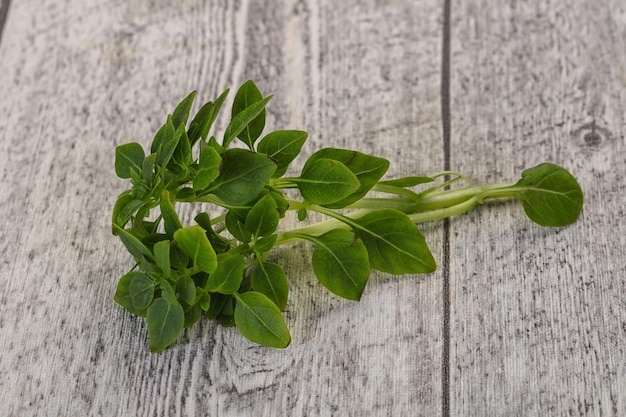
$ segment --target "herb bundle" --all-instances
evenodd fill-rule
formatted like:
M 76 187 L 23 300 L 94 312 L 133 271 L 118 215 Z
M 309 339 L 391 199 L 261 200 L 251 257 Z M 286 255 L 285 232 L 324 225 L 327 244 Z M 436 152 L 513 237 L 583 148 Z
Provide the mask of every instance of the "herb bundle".
M 495 198 L 518 198 L 530 220 L 544 226 L 565 226 L 576 221 L 583 206 L 583 193 L 575 178 L 565 169 L 548 162 L 522 172 L 521 179 L 514 184 L 479 186 L 458 173 L 444 172 L 431 176 L 413 176 L 382 180 L 390 161 L 349 149 L 323 148 L 307 158 L 299 176 L 285 176 L 291 162 L 298 156 L 308 136 L 305 131 L 281 130 L 261 136 L 265 126 L 265 108 L 272 96 L 264 98 L 252 80 L 239 87 L 232 106 L 232 117 L 220 141 L 208 135 L 229 91 L 202 106 L 192 120 L 188 122 L 195 95 L 194 91 L 179 104 L 153 138 L 148 156 L 141 145 L 133 142 L 116 147 L 115 170 L 119 178 L 130 179 L 132 187 L 118 196 L 112 215 L 113 233 L 118 236 L 137 264 L 119 280 L 114 300 L 131 313 L 146 318 L 151 352 L 159 352 L 177 340 L 183 330 L 205 316 L 227 326 L 235 326 L 243 336 L 256 343 L 279 348 L 288 346 L 291 336 L 281 313 L 287 306 L 289 284 L 282 266 L 267 259 L 272 248 L 300 239 L 312 244 L 312 268 L 319 281 L 334 294 L 352 300 L 359 300 L 372 269 L 392 274 L 424 274 L 436 270 L 436 263 L 416 223 L 455 216 Z M 176 210 L 176 204 L 208 203 L 222 209 L 220 214 L 197 213 L 194 225 L 183 225 Z M 312 211 L 328 216 L 328 220 L 290 230 L 279 230 L 279 222 L 292 210 L 302 223 Z M 239 147 L 230 147 L 237 139 Z

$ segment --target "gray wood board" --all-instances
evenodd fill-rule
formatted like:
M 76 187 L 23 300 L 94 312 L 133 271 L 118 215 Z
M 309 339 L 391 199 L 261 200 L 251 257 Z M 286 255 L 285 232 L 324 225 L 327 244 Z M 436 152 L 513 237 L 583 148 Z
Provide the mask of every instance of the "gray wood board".
M 440 89 L 443 10 L 441 1 L 364 2 L 360 1 L 168 2 L 21 1 L 11 3 L 0 45 L 0 165 L 3 183 L 0 201 L 1 296 L 0 325 L 0 414 L 9 416 L 344 415 L 442 415 L 442 399 L 453 415 L 618 415 L 626 412 L 624 241 L 624 114 L 626 10 L 619 0 L 596 2 L 592 14 L 585 2 L 452 2 L 451 45 L 451 167 L 481 182 L 515 181 L 522 169 L 547 159 L 563 164 L 578 176 L 586 193 L 586 208 L 578 224 L 560 231 L 531 225 L 517 204 L 488 205 L 450 223 L 450 260 L 444 257 L 445 238 L 440 221 L 422 226 L 441 269 L 432 275 L 396 277 L 374 272 L 360 303 L 340 300 L 318 285 L 309 267 L 311 247 L 303 243 L 280 249 L 271 258 L 285 266 L 292 288 L 286 315 L 294 340 L 286 351 L 254 346 L 232 330 L 204 320 L 185 332 L 180 341 L 161 355 L 149 354 L 145 322 L 125 312 L 111 300 L 119 277 L 132 266 L 130 257 L 110 231 L 110 213 L 116 197 L 127 185 L 114 176 L 114 147 L 131 140 L 147 145 L 174 105 L 194 88 L 202 102 L 252 77 L 265 93 L 277 94 L 268 111 L 268 129 L 308 129 L 305 156 L 324 146 L 349 147 L 391 159 L 390 176 L 435 173 L 444 167 Z M 451 313 L 449 344 L 444 339 L 444 303 Z M 191 222 L 195 208 L 183 208 L 183 222 Z M 443 277 L 449 276 L 450 293 L 442 292 Z M 450 369 L 450 381 L 442 381 L 444 364 Z M 226 117 L 219 119 L 215 131 L 224 131 Z

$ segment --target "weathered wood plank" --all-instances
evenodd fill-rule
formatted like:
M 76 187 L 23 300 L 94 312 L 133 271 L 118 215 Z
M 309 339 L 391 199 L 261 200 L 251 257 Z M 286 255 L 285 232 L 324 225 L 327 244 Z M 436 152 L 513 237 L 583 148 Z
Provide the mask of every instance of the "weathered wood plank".
M 439 103 L 440 2 L 291 2 L 159 2 L 21 1 L 12 3 L 0 49 L 0 115 L 0 144 L 3 191 L 0 201 L 0 236 L 2 294 L 0 321 L 0 414 L 11 416 L 103 415 L 154 416 L 199 415 L 436 415 L 440 412 L 441 306 L 439 276 L 394 278 L 375 273 L 361 303 L 344 302 L 328 294 L 315 281 L 306 262 L 311 250 L 303 244 L 280 250 L 275 256 L 283 261 L 292 280 L 292 297 L 286 314 L 294 336 L 292 346 L 283 352 L 254 346 L 233 331 L 205 321 L 186 332 L 181 342 L 161 355 L 149 355 L 144 322 L 125 313 L 111 301 L 117 279 L 130 265 L 130 260 L 108 229 L 111 206 L 123 186 L 115 177 L 112 167 L 115 146 L 132 139 L 147 144 L 171 107 L 191 89 L 197 88 L 203 101 L 249 77 L 257 80 L 264 91 L 278 94 L 270 109 L 269 128 L 305 128 L 312 131 L 306 154 L 325 146 L 347 146 L 393 159 L 392 175 L 435 172 L 441 168 Z M 436 257 L 440 258 L 441 234 L 435 226 L 425 228 Z
M 452 167 L 481 182 L 516 180 L 523 168 L 548 160 L 564 165 L 578 177 L 586 194 L 584 213 L 578 223 L 564 230 L 543 229 L 529 223 L 518 205 L 488 207 L 453 221 L 451 248 L 451 415 L 626 415 L 626 285 L 625 228 L 623 224 L 626 165 L 624 134 L 626 126 L 626 104 L 624 63 L 626 59 L 626 10 L 622 1 L 529 2 L 453 1 L 452 52 Z

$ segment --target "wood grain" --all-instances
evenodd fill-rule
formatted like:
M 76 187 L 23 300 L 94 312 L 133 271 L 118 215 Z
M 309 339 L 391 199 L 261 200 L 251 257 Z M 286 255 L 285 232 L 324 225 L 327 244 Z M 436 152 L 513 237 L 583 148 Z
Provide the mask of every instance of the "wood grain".
M 626 164 L 624 133 L 626 125 L 625 55 L 626 14 L 623 2 L 528 2 L 508 1 L 497 3 L 453 1 L 452 132 L 452 167 L 482 182 L 516 180 L 522 169 L 546 161 L 554 161 L 575 172 L 585 192 L 585 209 L 578 224 L 562 230 L 543 229 L 529 223 L 518 205 L 491 206 L 455 220 L 452 225 L 451 286 L 451 415 L 626 415 L 626 282 L 626 263 L 623 219 Z
M 626 7 L 621 0 L 450 1 L 450 60 L 442 62 L 444 3 L 438 0 L 380 2 L 376 0 L 179 1 L 12 1 L 0 40 L 0 170 L 2 177 L 0 200 L 0 410 L 1 416 L 289 416 L 626 415 L 626 230 L 624 226 L 626 161 Z M 132 265 L 128 255 L 110 231 L 110 213 L 116 197 L 126 186 L 113 173 L 114 146 L 133 140 L 147 145 L 174 105 L 194 88 L 202 102 L 252 77 L 265 93 L 276 95 L 269 108 L 267 129 L 305 129 L 311 133 L 303 153 L 307 155 L 324 146 L 349 147 L 391 159 L 390 176 L 435 173 L 447 164 L 480 183 L 514 181 L 523 169 L 548 159 L 564 165 L 580 179 L 586 198 L 582 219 L 567 229 L 543 229 L 528 222 L 518 204 L 489 205 L 449 222 L 449 259 L 443 256 L 446 239 L 439 222 L 422 226 L 441 269 L 432 275 L 397 277 L 374 273 L 360 303 L 343 301 L 325 291 L 309 270 L 310 247 L 303 243 L 278 249 L 271 257 L 285 265 L 292 291 L 286 315 L 294 340 L 286 351 L 251 345 L 234 331 L 204 320 L 184 333 L 182 340 L 162 354 L 150 355 L 143 321 L 126 313 L 111 300 L 118 279 Z M 450 141 L 445 145 L 441 110 L 442 74 L 450 72 Z M 190 223 L 195 209 L 184 207 L 182 221 Z M 450 315 L 449 337 L 443 327 L 447 307 Z M 449 278 L 449 293 L 441 290 L 444 275 Z M 225 129 L 226 117 L 218 119 L 216 131 Z
M 268 128 L 306 128 L 312 133 L 305 154 L 326 146 L 344 146 L 380 154 L 394 161 L 393 175 L 434 172 L 441 169 L 439 92 L 440 10 L 438 2 L 295 2 L 223 2 L 107 1 L 80 1 L 13 2 L 0 47 L 0 114 L 0 144 L 3 191 L 0 200 L 1 227 L 2 289 L 0 324 L 0 414 L 8 416 L 108 416 L 409 415 L 437 415 L 440 409 L 441 305 L 439 275 L 395 278 L 375 273 L 361 303 L 342 301 L 320 288 L 307 265 L 311 249 L 303 244 L 283 249 L 273 255 L 284 263 L 292 282 L 287 318 L 293 333 L 292 346 L 281 352 L 246 343 L 236 332 L 205 321 L 186 332 L 179 344 L 159 355 L 148 354 L 145 324 L 111 302 L 117 280 L 131 265 L 130 259 L 110 231 L 111 206 L 124 185 L 115 177 L 112 166 L 115 146 L 133 139 L 147 145 L 173 104 L 197 87 L 201 101 L 210 99 L 223 90 L 253 77 L 265 92 L 277 93 L 268 118 Z M 425 227 L 436 256 L 440 255 L 441 236 L 437 226 Z M 183 211 L 183 222 L 191 219 L 192 209 Z

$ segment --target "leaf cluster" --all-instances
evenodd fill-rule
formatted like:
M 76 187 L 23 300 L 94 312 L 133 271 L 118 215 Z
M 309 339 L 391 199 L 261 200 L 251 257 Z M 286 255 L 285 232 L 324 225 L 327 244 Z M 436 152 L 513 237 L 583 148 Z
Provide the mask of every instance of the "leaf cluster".
M 134 259 L 136 265 L 120 279 L 113 299 L 128 311 L 146 319 L 151 352 L 159 352 L 176 341 L 183 331 L 204 316 L 227 326 L 234 326 L 245 338 L 267 346 L 285 348 L 292 339 L 282 313 L 288 305 L 289 282 L 282 266 L 269 260 L 269 254 L 273 247 L 299 239 L 312 243 L 312 268 L 320 283 L 337 296 L 359 301 L 372 269 L 392 274 L 421 274 L 435 271 L 436 263 L 416 222 L 457 215 L 490 198 L 519 197 L 528 216 L 541 225 L 562 226 L 575 221 L 582 207 L 582 193 L 576 181 L 565 169 L 549 163 L 524 172 L 521 181 L 510 185 L 449 189 L 450 184 L 467 179 L 457 174 L 444 173 L 429 177 L 410 177 L 382 180 L 390 165 L 386 159 L 347 149 L 321 148 L 306 160 L 299 175 L 286 176 L 290 163 L 300 154 L 309 134 L 300 130 L 278 130 L 264 135 L 266 106 L 273 96 L 264 97 L 252 80 L 246 82 L 235 92 L 229 124 L 220 139 L 210 133 L 229 91 L 202 105 L 191 119 L 195 91 L 182 100 L 155 134 L 148 152 L 136 141 L 116 147 L 115 172 L 119 177 L 130 181 L 130 188 L 118 196 L 112 215 L 112 229 Z M 324 214 L 332 219 L 293 230 L 279 230 L 280 221 L 291 211 L 304 223 L 310 210 Z M 215 210 L 198 212 L 192 225 L 182 224 L 177 205 L 209 202 Z M 285 189 L 296 189 L 300 198 L 288 197 Z M 384 198 L 371 196 L 372 192 L 385 194 Z M 429 186 L 419 193 L 413 187 Z

